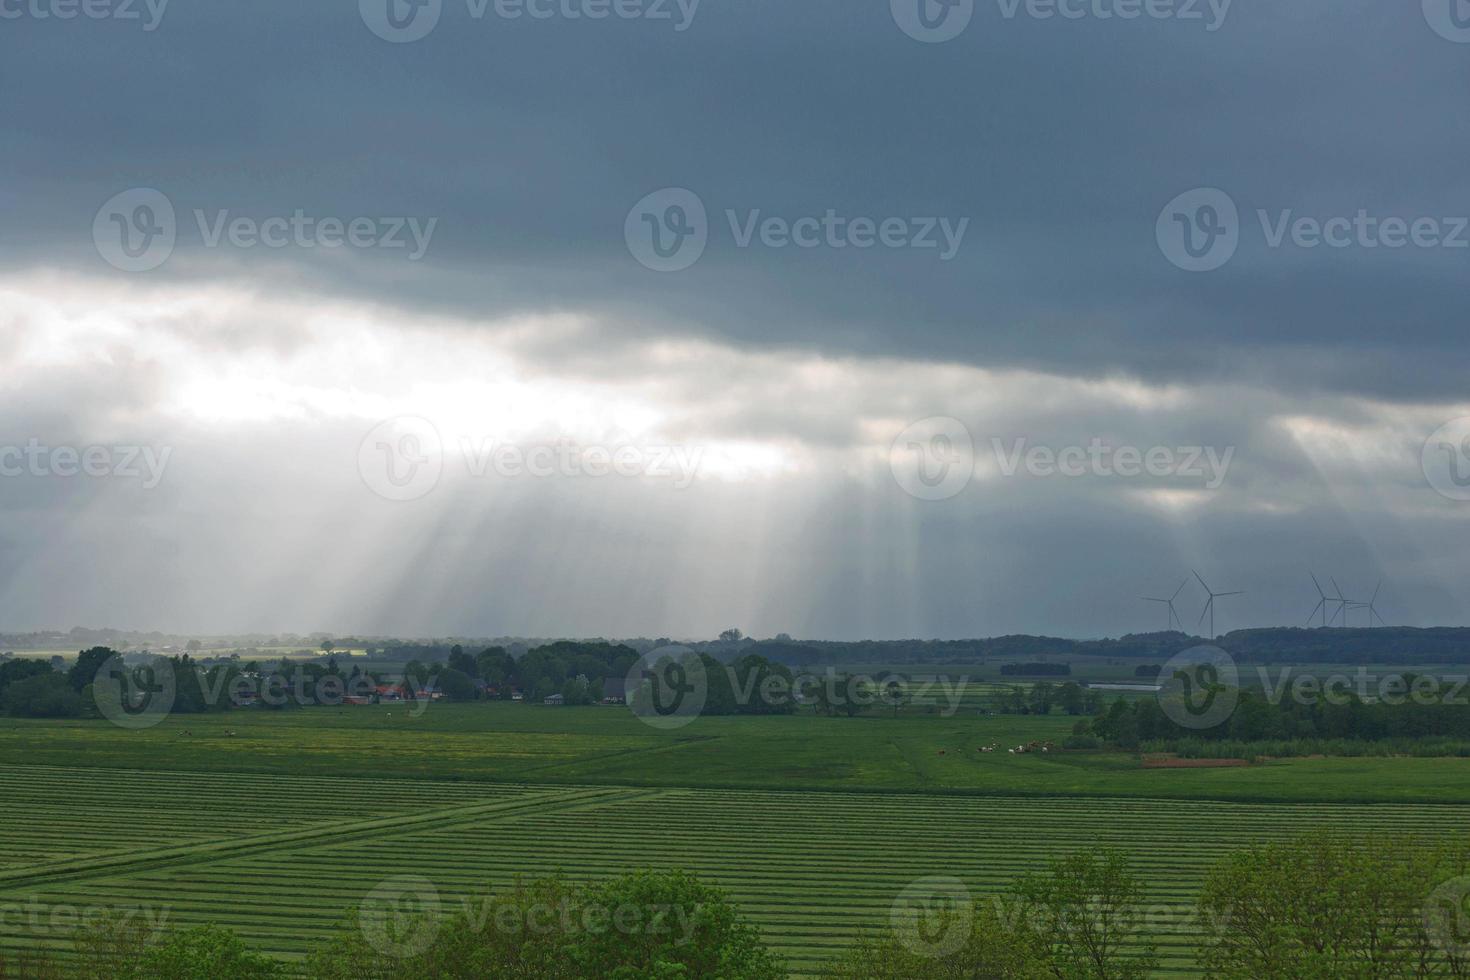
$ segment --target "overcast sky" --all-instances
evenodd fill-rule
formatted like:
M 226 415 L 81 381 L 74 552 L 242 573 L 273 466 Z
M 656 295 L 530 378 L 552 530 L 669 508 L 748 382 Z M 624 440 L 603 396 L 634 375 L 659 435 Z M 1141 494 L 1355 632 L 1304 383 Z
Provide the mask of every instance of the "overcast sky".
M 426 635 L 711 635 L 726 627 L 815 638 L 956 637 L 1024 632 L 1093 637 L 1164 627 L 1166 611 L 1138 597 L 1171 594 L 1195 567 L 1220 592 L 1216 626 L 1301 625 L 1317 599 L 1309 571 L 1362 600 L 1383 580 L 1377 611 L 1394 625 L 1464 624 L 1470 595 L 1470 345 L 1464 340 L 1470 267 L 1470 5 L 1362 0 L 473 0 L 256 0 L 248 5 L 151 0 L 0 0 L 0 629 L 107 626 L 200 632 L 318 630 Z M 1204 593 L 1192 582 L 1178 606 L 1193 628 Z

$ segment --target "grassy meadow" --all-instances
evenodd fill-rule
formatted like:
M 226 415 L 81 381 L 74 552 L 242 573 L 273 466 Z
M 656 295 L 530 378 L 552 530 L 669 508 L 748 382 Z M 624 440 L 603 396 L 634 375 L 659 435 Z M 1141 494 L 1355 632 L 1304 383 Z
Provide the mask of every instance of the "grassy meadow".
M 386 705 L 174 716 L 155 728 L 130 732 L 101 721 L 0 719 L 0 761 L 13 764 L 99 767 L 142 770 L 590 785 L 1028 796 L 1086 796 L 1274 802 L 1470 802 L 1470 758 L 1293 758 L 1228 769 L 1144 769 L 1138 755 L 1103 751 L 1058 751 L 1010 756 L 1005 748 L 1037 740 L 1063 741 L 1075 720 L 1064 716 L 878 714 L 846 718 L 811 715 L 707 717 L 675 731 L 657 731 L 619 707 L 561 708 L 495 702 L 474 704 Z
M 271 954 L 294 960 L 341 926 L 344 913 L 384 880 L 407 874 L 427 878 L 450 905 L 486 886 L 502 889 L 517 876 L 555 873 L 590 882 L 636 867 L 684 867 L 727 889 L 799 976 L 815 976 L 858 935 L 881 928 L 897 894 L 916 879 L 956 876 L 983 898 L 1059 853 L 1108 845 L 1124 850 L 1147 887 L 1149 931 L 1135 939 L 1159 944 L 1165 975 L 1196 973 L 1189 907 L 1204 868 L 1234 847 L 1320 828 L 1405 835 L 1450 834 L 1470 824 L 1470 759 L 1283 759 L 1239 768 L 1145 769 L 1138 755 L 1103 751 L 1006 752 L 1019 743 L 1065 739 L 1073 718 L 984 714 L 966 707 L 952 717 L 915 708 L 848 718 L 815 715 L 706 717 L 673 732 L 653 729 L 621 707 L 562 708 L 493 702 L 268 710 L 172 716 L 152 730 L 128 731 L 102 721 L 0 719 L 0 810 L 12 845 L 0 854 L 0 950 L 68 949 L 69 932 L 51 918 L 57 909 L 143 908 L 179 924 L 225 923 Z

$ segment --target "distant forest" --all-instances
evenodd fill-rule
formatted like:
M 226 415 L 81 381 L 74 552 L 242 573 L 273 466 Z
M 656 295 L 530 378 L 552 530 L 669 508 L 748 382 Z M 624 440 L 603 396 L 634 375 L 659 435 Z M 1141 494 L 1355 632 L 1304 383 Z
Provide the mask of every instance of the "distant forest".
M 700 641 L 643 638 L 611 640 L 639 653 L 678 642 L 726 662 L 752 653 L 787 666 L 904 665 L 957 665 L 989 662 L 1034 664 L 1048 660 L 1107 659 L 1143 659 L 1159 664 L 1178 652 L 1211 641 L 1177 631 L 1131 634 L 1115 639 L 1080 640 L 1028 635 L 959 640 L 832 641 L 791 639 L 784 634 L 774 639 L 756 640 L 731 629 L 720 640 Z M 36 634 L 0 634 L 0 650 L 60 650 L 107 646 L 130 653 L 190 652 L 205 659 L 226 651 L 265 658 L 279 657 L 282 648 L 323 655 L 334 646 L 337 651 L 366 650 L 373 659 L 392 662 L 446 662 L 456 645 L 471 650 L 498 646 L 517 659 L 532 650 L 565 642 L 598 644 L 609 640 L 573 641 L 506 637 L 415 640 L 375 637 L 308 636 L 211 638 L 201 644 L 197 639 L 163 634 L 74 629 L 68 633 Z M 1353 628 L 1262 628 L 1233 631 L 1213 641 L 1242 663 L 1431 665 L 1470 662 L 1470 628 Z
M 1075 640 L 1021 634 L 988 639 L 947 641 L 926 640 L 840 642 L 818 641 L 756 641 L 743 643 L 739 650 L 791 665 L 882 663 L 887 664 L 954 664 L 990 661 L 1026 661 L 1038 658 L 1146 658 L 1160 663 L 1182 650 L 1211 641 L 1175 631 L 1128 635 L 1117 639 Z M 1470 662 L 1470 628 L 1272 628 L 1240 630 L 1222 636 L 1213 642 L 1243 663 L 1433 664 Z

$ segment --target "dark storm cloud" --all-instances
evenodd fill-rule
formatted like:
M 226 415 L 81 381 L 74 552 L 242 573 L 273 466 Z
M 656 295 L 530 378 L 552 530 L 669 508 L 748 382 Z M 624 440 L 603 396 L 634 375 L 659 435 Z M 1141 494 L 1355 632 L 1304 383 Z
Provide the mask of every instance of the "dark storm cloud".
M 1285 388 L 1316 387 L 1417 398 L 1456 394 L 1467 363 L 1459 331 L 1470 248 L 1271 247 L 1256 215 L 1445 217 L 1470 214 L 1462 164 L 1470 145 L 1462 106 L 1470 49 L 1436 35 L 1417 4 L 1382 5 L 1363 0 L 1233 4 L 1218 30 L 1183 19 L 1038 19 L 981 1 L 967 31 L 943 45 L 905 37 L 884 0 L 703 0 L 682 32 L 674 18 L 596 20 L 471 18 L 464 0 L 447 0 L 437 28 L 417 43 L 387 44 L 366 28 L 355 3 L 262 2 L 233 6 L 173 0 L 154 32 L 134 22 L 20 18 L 0 23 L 6 261 L 106 271 L 89 240 L 93 214 L 110 195 L 136 185 L 164 189 L 179 211 L 180 250 L 157 275 L 235 275 L 285 265 L 331 289 L 413 307 L 492 315 L 513 311 L 588 310 L 638 331 L 704 333 L 746 344 L 1040 367 L 1078 375 L 1130 371 L 1154 378 L 1244 377 Z M 438 216 L 441 222 L 421 264 L 383 253 L 352 261 L 305 250 L 201 250 L 192 210 L 239 215 Z M 926 250 L 737 247 L 725 210 L 766 215 L 970 219 L 959 254 L 948 263 Z M 711 245 L 686 272 L 655 274 L 633 262 L 623 242 L 623 220 L 641 196 L 668 186 L 693 189 L 709 209 Z M 1225 189 L 1241 210 L 1242 240 L 1234 259 L 1214 273 L 1186 273 L 1167 262 L 1155 240 L 1155 218 L 1173 196 L 1199 186 Z M 583 349 L 617 338 L 579 337 Z

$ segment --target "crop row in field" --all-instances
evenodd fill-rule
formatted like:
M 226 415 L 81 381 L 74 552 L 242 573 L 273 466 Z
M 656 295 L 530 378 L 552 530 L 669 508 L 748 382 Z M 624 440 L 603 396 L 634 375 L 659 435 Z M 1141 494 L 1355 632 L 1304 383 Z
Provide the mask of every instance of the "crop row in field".
M 431 786 L 382 778 L 348 779 L 253 774 L 181 773 L 0 765 L 0 809 L 6 830 L 6 847 L 0 851 L 0 875 L 28 867 L 76 858 L 142 852 L 169 846 L 196 844 L 441 808 L 457 802 L 478 802 L 517 789 L 444 783 Z
M 914 882 L 934 875 L 958 877 L 978 899 L 1001 892 L 1018 876 L 1067 851 L 1113 846 L 1124 850 L 1147 887 L 1151 934 L 1171 971 L 1192 971 L 1196 935 L 1188 910 L 1205 868 L 1231 849 L 1316 828 L 1409 835 L 1442 834 L 1464 826 L 1470 807 L 1412 806 L 1265 805 L 1094 799 L 979 799 L 720 790 L 579 788 L 519 790 L 414 782 L 411 795 L 434 804 L 368 822 L 366 811 L 349 820 L 330 800 L 360 799 L 367 786 L 331 790 L 313 781 L 313 793 L 296 795 L 287 780 L 273 788 L 266 777 L 253 791 L 294 804 L 306 827 L 298 833 L 240 839 L 238 847 L 215 853 L 206 844 L 177 855 L 138 853 L 134 865 L 111 865 L 95 875 L 47 881 L 43 865 L 31 886 L 7 891 L 0 880 L 0 905 L 23 897 L 46 906 L 142 906 L 167 910 L 172 923 L 222 922 L 233 926 L 262 948 L 287 957 L 299 956 L 340 927 L 345 912 L 382 881 L 403 874 L 429 879 L 449 906 L 486 886 L 504 887 L 518 875 L 562 873 L 575 880 L 594 880 L 635 867 L 684 867 L 727 889 L 799 974 L 816 974 L 857 935 L 884 926 L 897 895 Z M 0 948 L 64 945 L 64 937 L 13 918 L 0 921 Z M 97 783 L 73 785 L 68 795 L 105 811 L 110 774 L 98 774 Z M 46 820 L 6 805 L 4 815 L 41 841 Z M 215 778 L 174 776 L 176 800 Z M 54 807 L 34 788 L 31 806 Z M 310 808 L 320 805 L 320 820 L 310 824 Z M 56 834 L 57 846 L 75 829 Z

